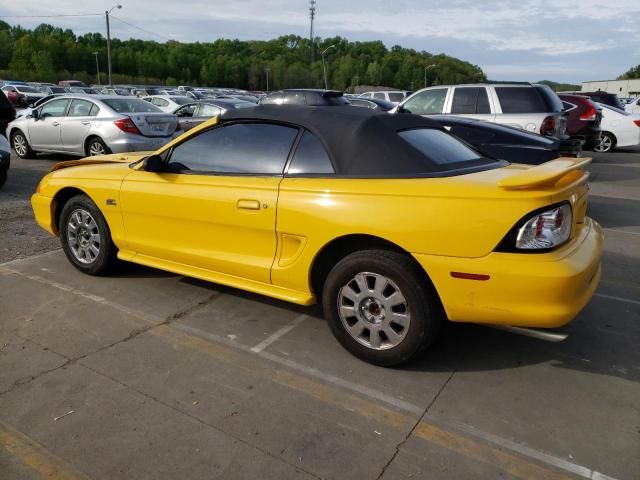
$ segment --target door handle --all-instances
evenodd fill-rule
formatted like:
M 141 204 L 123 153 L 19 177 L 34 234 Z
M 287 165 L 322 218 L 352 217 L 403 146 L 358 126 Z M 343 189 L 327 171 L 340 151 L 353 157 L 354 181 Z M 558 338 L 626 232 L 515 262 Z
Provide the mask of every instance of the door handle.
M 52 122 L 52 126 L 58 126 L 61 124 L 58 122 Z
M 240 199 L 237 203 L 237 209 L 254 210 L 260 210 L 260 203 L 258 200 L 246 199 Z
M 84 125 L 88 125 L 92 122 L 88 121 L 82 121 L 81 123 Z

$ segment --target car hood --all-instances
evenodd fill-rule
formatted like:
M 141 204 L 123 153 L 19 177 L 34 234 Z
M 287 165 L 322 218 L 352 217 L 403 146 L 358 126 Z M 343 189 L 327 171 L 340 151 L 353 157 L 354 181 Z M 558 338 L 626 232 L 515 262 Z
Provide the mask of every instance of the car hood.
M 96 156 L 75 160 L 59 162 L 51 168 L 51 172 L 71 167 L 101 164 L 120 163 L 130 164 L 140 160 L 152 154 L 152 151 L 148 151 L 144 152 L 137 152 L 134 154 L 113 154 Z

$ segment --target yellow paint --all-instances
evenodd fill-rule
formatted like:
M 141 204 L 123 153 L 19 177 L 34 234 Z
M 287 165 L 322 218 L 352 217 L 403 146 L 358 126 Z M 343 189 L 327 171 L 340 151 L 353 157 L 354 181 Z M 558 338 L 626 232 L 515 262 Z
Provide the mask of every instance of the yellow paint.
M 570 321 L 587 303 L 598 284 L 603 235 L 599 226 L 585 217 L 588 175 L 581 169 L 590 159 L 560 159 L 535 167 L 516 165 L 454 177 L 397 179 L 300 178 L 152 173 L 128 164 L 143 158 L 141 154 L 106 156 L 88 161 L 86 165 L 56 170 L 45 177 L 31 200 L 37 221 L 44 229 L 57 234 L 52 215 L 55 210 L 55 194 L 68 185 L 84 191 L 103 212 L 122 259 L 305 305 L 316 302 L 310 283 L 310 272 L 319 253 L 336 238 L 362 233 L 386 240 L 412 254 L 432 280 L 450 321 L 542 327 L 557 327 Z M 573 237 L 566 245 L 548 254 L 506 254 L 493 251 L 515 223 L 532 211 L 562 201 L 569 201 L 574 211 Z M 483 282 L 450 278 L 451 271 L 487 274 L 491 279 Z M 173 145 L 215 124 L 215 119 L 189 131 L 157 152 L 161 154 Z M 106 199 L 117 199 L 116 206 L 107 206 Z
M 425 422 L 420 422 L 413 435 L 421 439 L 499 469 L 514 477 L 524 480 L 563 480 L 579 478 L 572 475 L 555 471 L 532 462 L 523 457 L 489 445 L 477 440 L 446 430 Z
M 89 478 L 77 470 L 64 462 L 64 461 L 47 450 L 37 442 L 23 434 L 4 422 L 0 421 L 0 448 L 2 448 L 19 461 L 38 475 L 48 480 L 86 480 Z

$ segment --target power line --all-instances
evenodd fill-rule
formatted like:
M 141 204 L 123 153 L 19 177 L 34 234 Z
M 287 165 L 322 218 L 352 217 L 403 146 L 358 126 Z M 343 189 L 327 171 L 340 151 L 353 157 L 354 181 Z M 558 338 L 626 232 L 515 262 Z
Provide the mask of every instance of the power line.
M 95 16 L 99 16 L 104 15 L 101 13 L 89 13 L 85 14 L 67 14 L 45 15 L 0 15 L 0 18 L 49 18 L 70 17 L 78 17 Z
M 170 38 L 165 36 L 163 36 L 158 34 L 142 28 L 125 21 L 111 14 L 110 17 L 111 18 L 115 19 L 131 27 L 139 30 L 146 33 L 157 37 L 163 39 L 170 40 Z

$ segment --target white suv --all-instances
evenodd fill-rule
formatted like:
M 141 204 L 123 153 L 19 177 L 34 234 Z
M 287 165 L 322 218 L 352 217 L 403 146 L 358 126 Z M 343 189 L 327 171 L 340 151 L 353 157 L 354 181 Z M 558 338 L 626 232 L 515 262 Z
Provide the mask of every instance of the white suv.
M 399 91 L 376 91 L 366 92 L 358 96 L 360 97 L 367 98 L 374 98 L 388 101 L 397 105 L 399 103 L 407 97 L 411 92 L 397 90 Z
M 395 108 L 394 113 L 406 112 L 422 115 L 447 114 L 489 121 L 544 135 L 559 137 L 566 133 L 566 118 L 563 114 L 563 106 L 558 96 L 548 86 L 526 83 L 496 83 L 471 84 L 448 86 L 435 86 L 420 90 L 403 101 Z

